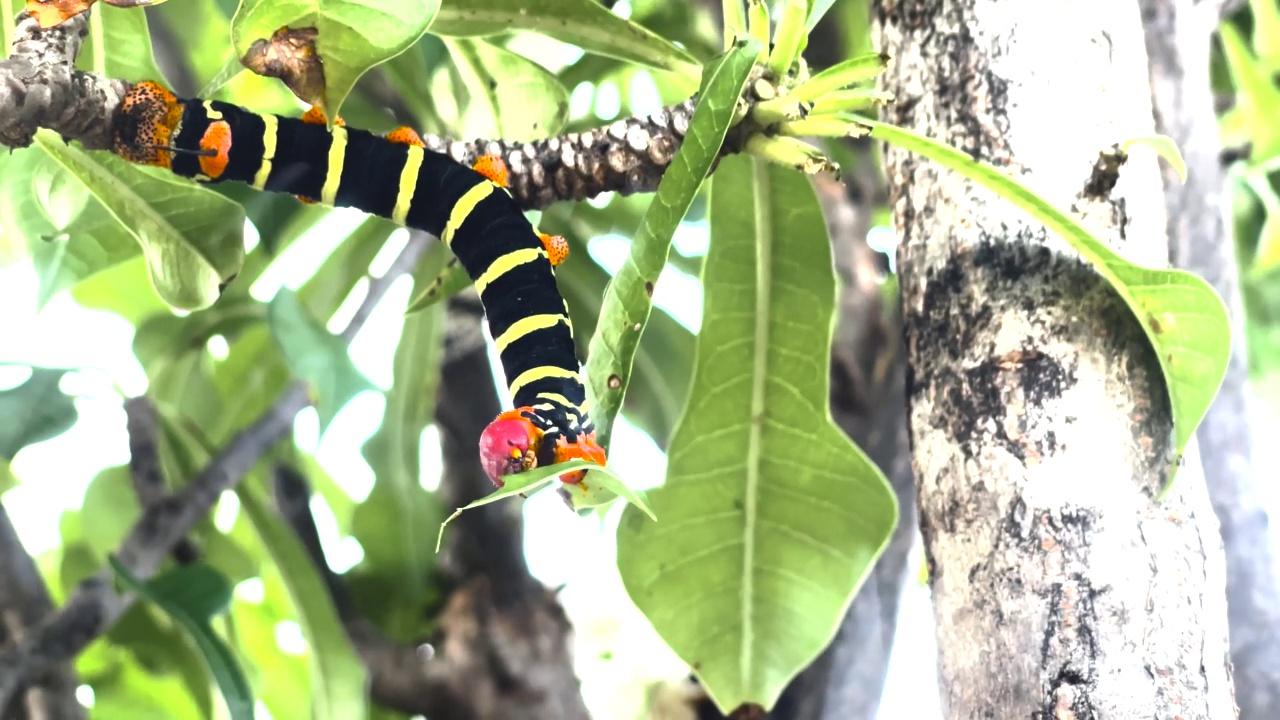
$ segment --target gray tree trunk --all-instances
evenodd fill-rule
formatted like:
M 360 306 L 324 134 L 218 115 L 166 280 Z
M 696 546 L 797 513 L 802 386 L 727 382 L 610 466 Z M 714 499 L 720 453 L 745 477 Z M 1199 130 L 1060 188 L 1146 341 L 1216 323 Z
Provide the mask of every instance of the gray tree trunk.
M 1209 78 L 1210 38 L 1219 21 L 1219 3 L 1202 0 L 1141 0 L 1157 129 L 1175 139 L 1189 168 L 1185 184 L 1166 166 L 1164 176 L 1169 219 L 1168 228 L 1173 265 L 1198 273 L 1212 283 L 1226 302 L 1237 334 L 1231 365 L 1215 403 L 1197 433 L 1211 501 L 1220 524 L 1226 555 L 1228 610 L 1234 681 L 1242 719 L 1265 720 L 1280 717 L 1280 584 L 1274 540 L 1262 499 L 1263 473 L 1254 463 L 1252 453 L 1260 424 L 1249 381 L 1238 268 L 1224 213 L 1219 133 Z
M 1224 558 L 1195 447 L 1168 498 L 1155 503 L 1169 453 L 1171 420 L 1158 364 L 1138 325 L 1113 290 L 1062 241 L 1008 203 L 924 159 L 888 147 L 886 160 L 895 224 L 902 237 L 899 262 L 907 342 L 909 423 L 920 515 L 934 599 L 944 711 L 953 718 L 1229 718 L 1235 713 L 1227 656 Z M 1090 0 L 1007 3 L 993 0 L 878 0 L 873 16 L 880 47 L 893 58 L 883 84 L 898 97 L 885 118 L 1009 169 L 1061 207 L 1072 207 L 1096 233 L 1135 262 L 1163 266 L 1169 257 L 1159 167 L 1148 155 L 1131 158 L 1109 197 L 1087 197 L 1081 192 L 1099 152 L 1121 140 L 1154 132 L 1139 4 Z

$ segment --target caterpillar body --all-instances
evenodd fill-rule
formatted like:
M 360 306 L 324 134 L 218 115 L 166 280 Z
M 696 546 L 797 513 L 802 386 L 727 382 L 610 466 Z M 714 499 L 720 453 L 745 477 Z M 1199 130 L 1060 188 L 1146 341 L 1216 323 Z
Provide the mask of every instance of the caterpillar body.
M 503 477 L 537 467 L 581 458 L 604 466 L 607 457 L 597 442 L 577 361 L 568 306 L 556 287 L 552 268 L 568 255 L 565 240 L 537 232 L 506 188 L 506 167 L 497 156 L 483 156 L 471 169 L 427 148 L 415 131 L 404 126 L 382 136 L 336 123 L 331 129 L 316 107 L 300 118 L 255 113 L 230 103 L 198 99 L 179 99 L 160 84 L 148 81 L 133 85 L 125 95 L 112 127 L 113 152 L 130 162 L 166 168 L 178 175 L 206 183 L 237 181 L 261 190 L 289 193 L 306 202 L 355 208 L 440 237 L 472 278 L 484 306 L 490 332 L 497 346 L 514 409 L 500 414 L 485 430 L 480 441 L 480 462 L 494 484 L 504 485 Z M 580 483 L 586 471 L 562 474 L 563 482 Z

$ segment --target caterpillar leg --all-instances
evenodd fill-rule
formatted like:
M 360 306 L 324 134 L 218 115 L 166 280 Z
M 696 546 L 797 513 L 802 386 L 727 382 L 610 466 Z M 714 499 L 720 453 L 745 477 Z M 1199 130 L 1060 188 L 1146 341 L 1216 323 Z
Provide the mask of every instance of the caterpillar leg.
M 312 105 L 300 118 L 304 123 L 322 125 L 327 125 L 327 116 L 323 109 L 318 106 Z M 312 199 L 300 196 L 294 196 L 298 201 L 304 204 L 314 204 L 318 201 Z M 341 116 L 336 116 L 334 120 L 335 126 L 345 126 L 346 124 Z
M 579 435 L 576 442 L 570 443 L 562 436 L 557 438 L 555 450 L 555 464 L 577 459 L 590 461 L 602 466 L 606 465 L 606 453 L 597 443 L 595 433 Z M 586 474 L 587 470 L 579 470 L 560 475 L 560 480 L 567 484 L 580 484 Z M 580 486 L 585 493 L 587 488 Z

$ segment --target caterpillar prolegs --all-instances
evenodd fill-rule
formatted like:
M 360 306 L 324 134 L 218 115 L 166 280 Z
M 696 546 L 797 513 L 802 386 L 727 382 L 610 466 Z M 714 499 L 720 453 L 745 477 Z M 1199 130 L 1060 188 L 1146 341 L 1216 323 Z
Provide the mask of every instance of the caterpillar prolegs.
M 481 464 L 493 483 L 503 486 L 505 476 L 572 459 L 585 459 L 604 466 L 606 455 L 597 443 L 576 356 L 568 308 L 555 283 L 552 267 L 568 256 L 565 240 L 536 232 L 506 188 L 506 165 L 496 156 L 484 156 L 470 169 L 428 148 L 413 129 L 402 127 L 382 136 L 336 123 L 330 130 L 322 113 L 314 109 L 299 119 L 258 113 L 218 101 L 178 98 L 161 85 L 150 81 L 133 85 L 124 98 L 113 128 L 113 152 L 130 162 L 166 168 L 180 176 L 207 183 L 237 181 L 261 190 L 290 193 L 305 201 L 358 209 L 437 236 L 448 246 L 471 277 L 483 303 L 515 409 L 501 413 L 483 432 L 479 445 Z M 586 471 L 562 474 L 563 482 L 580 483 Z

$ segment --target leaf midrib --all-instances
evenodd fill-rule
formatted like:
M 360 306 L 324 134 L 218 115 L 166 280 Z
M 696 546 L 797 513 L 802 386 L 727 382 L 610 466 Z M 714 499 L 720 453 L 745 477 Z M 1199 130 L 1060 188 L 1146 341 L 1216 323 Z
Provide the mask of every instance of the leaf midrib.
M 742 644 L 740 656 L 740 678 L 743 689 L 750 686 L 754 637 L 753 619 L 755 528 L 757 516 L 763 426 L 765 417 L 765 395 L 768 366 L 769 326 L 770 321 L 772 224 L 768 170 L 760 161 L 752 161 L 755 216 L 754 250 L 755 254 L 756 308 L 751 393 L 751 411 L 747 455 L 744 512 L 742 612 Z

